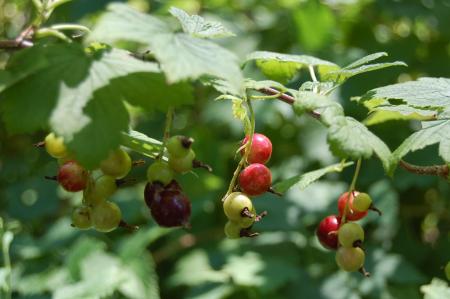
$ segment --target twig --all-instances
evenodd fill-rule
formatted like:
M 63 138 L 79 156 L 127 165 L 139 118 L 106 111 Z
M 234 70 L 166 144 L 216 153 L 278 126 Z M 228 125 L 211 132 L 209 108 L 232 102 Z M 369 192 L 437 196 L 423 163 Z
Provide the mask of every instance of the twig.
M 0 41 L 0 49 L 19 49 L 31 47 L 33 46 L 33 43 L 29 40 L 32 36 L 34 34 L 35 30 L 33 26 L 30 26 L 25 29 L 13 40 L 4 40 Z
M 277 90 L 269 87 L 270 88 L 262 88 L 257 90 L 260 92 L 269 95 L 278 95 L 277 99 L 278 99 L 288 104 L 293 105 L 295 101 L 295 98 L 285 93 L 281 93 Z M 318 119 L 321 117 L 320 113 L 313 111 L 309 111 L 308 113 L 313 117 L 317 119 Z
M 440 176 L 446 178 L 449 176 L 449 166 L 444 164 L 444 165 L 421 166 L 411 164 L 401 159 L 399 165 L 404 169 L 409 172 L 421 175 L 427 175 Z

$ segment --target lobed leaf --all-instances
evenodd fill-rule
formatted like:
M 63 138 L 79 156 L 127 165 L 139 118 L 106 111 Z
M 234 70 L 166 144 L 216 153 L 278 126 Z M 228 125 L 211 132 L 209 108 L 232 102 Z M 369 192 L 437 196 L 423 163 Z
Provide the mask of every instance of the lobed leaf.
M 21 133 L 50 128 L 59 135 L 63 136 L 69 148 L 80 162 L 88 168 L 93 168 L 108 154 L 109 150 L 119 146 L 121 139 L 120 132 L 128 129 L 129 117 L 123 102 L 124 98 L 131 103 L 149 110 L 157 109 L 164 110 L 169 106 L 176 106 L 192 102 L 191 88 L 186 83 L 168 84 L 156 63 L 139 61 L 123 50 L 113 49 L 98 44 L 86 49 L 74 44 L 58 44 L 56 45 L 38 46 L 18 52 L 7 67 L 17 79 L 9 83 L 0 95 L 2 99 L 0 110 L 8 130 L 13 133 Z
M 115 3 L 108 6 L 108 11 L 99 21 L 88 38 L 90 40 L 111 43 L 123 40 L 132 41 L 146 45 L 159 62 L 164 73 L 169 83 L 179 82 L 188 79 L 197 79 L 208 75 L 227 81 L 228 93 L 241 94 L 243 86 L 243 78 L 236 56 L 224 48 L 210 41 L 195 37 L 185 33 L 174 33 L 169 25 L 155 17 L 139 12 L 124 4 Z
M 450 287 L 449 287 L 447 282 L 438 278 L 433 278 L 430 284 L 421 286 L 420 289 L 421 292 L 424 293 L 424 299 L 435 299 L 450 298 Z
M 285 83 L 294 77 L 300 69 L 309 67 L 310 66 L 317 67 L 319 74 L 323 75 L 333 70 L 339 69 L 339 66 L 331 62 L 307 55 L 296 55 L 286 54 L 264 51 L 257 51 L 248 55 L 245 62 L 255 61 L 257 65 L 268 78 Z
M 429 119 L 445 119 L 449 117 L 446 111 L 450 111 L 450 79 L 446 78 L 420 78 L 419 80 L 395 84 L 374 89 L 368 92 L 357 100 L 362 103 L 369 109 L 371 113 L 378 114 L 388 111 L 379 118 L 377 123 L 394 119 L 414 119 L 418 120 Z
M 176 17 L 181 24 L 184 32 L 189 34 L 195 37 L 204 38 L 222 38 L 226 37 L 235 36 L 235 34 L 230 31 L 221 24 L 222 23 L 216 22 L 207 21 L 200 16 L 196 15 L 188 15 L 185 11 L 175 7 L 171 7 L 169 11 L 174 17 Z

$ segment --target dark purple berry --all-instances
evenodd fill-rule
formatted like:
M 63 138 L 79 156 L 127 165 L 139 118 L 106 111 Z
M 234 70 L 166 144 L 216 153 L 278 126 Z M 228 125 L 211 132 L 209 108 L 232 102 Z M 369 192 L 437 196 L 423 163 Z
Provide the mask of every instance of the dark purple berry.
M 160 196 L 154 196 L 150 206 L 151 213 L 155 221 L 161 226 L 170 227 L 185 226 L 185 227 L 189 226 L 189 220 L 191 212 L 191 204 L 188 198 L 179 190 L 165 190 L 158 195 Z

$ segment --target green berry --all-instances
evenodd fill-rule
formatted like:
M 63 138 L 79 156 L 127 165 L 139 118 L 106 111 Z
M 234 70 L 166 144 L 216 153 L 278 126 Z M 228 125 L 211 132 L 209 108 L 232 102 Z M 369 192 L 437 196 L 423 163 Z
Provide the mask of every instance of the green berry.
M 169 164 L 172 169 L 176 172 L 180 173 L 184 173 L 188 172 L 193 169 L 193 164 L 195 157 L 195 153 L 191 148 L 186 156 L 179 158 L 170 155 L 169 158 Z
M 77 228 L 82 229 L 88 229 L 92 227 L 92 223 L 91 214 L 92 211 L 90 207 L 86 206 L 80 206 L 82 207 L 78 207 L 73 211 L 72 216 L 72 225 Z
M 53 133 L 49 133 L 45 138 L 45 148 L 49 155 L 55 158 L 62 158 L 68 155 L 68 151 L 64 143 L 63 137 L 58 137 Z
M 147 172 L 147 177 L 148 181 L 152 183 L 155 182 L 159 182 L 163 184 L 165 186 L 169 184 L 173 179 L 174 178 L 174 174 L 172 170 L 169 165 L 165 162 L 161 161 L 156 161 L 148 167 Z
M 365 258 L 365 253 L 361 248 L 357 247 L 353 248 L 340 247 L 337 251 L 336 256 L 336 262 L 339 267 L 343 270 L 348 272 L 352 272 L 357 271 L 363 267 Z
M 241 226 L 235 222 L 229 221 L 225 224 L 224 231 L 226 236 L 231 239 L 235 239 L 240 238 L 240 236 Z
M 338 240 L 340 245 L 344 247 L 354 247 L 354 245 L 356 241 L 361 241 L 361 243 L 364 239 L 364 231 L 362 227 L 358 224 L 353 222 L 348 222 L 350 223 L 346 223 L 339 228 L 338 233 Z
M 118 148 L 110 153 L 108 157 L 100 163 L 100 168 L 105 175 L 109 175 L 115 178 L 119 178 L 119 179 L 124 177 L 128 174 L 131 169 L 131 163 L 132 165 L 131 159 L 127 152 L 120 148 Z
M 249 197 L 242 193 L 238 192 L 234 192 L 227 196 L 223 204 L 224 212 L 228 219 L 239 223 L 243 217 L 247 217 L 242 215 L 243 210 L 246 208 L 250 211 L 254 210 L 253 209 L 253 205 Z
M 168 151 L 171 156 L 177 158 L 181 158 L 189 154 L 189 151 L 193 142 L 193 139 L 185 136 L 176 135 L 178 136 L 173 136 L 166 141 L 166 147 Z
M 85 195 L 89 204 L 95 205 L 99 203 L 104 201 L 115 193 L 117 189 L 116 180 L 114 177 L 108 175 L 104 175 L 97 178 L 90 187 L 87 191 Z
M 256 211 L 253 205 L 252 211 L 251 209 L 250 213 L 253 214 L 253 217 L 241 217 L 241 219 L 236 223 L 242 228 L 248 228 L 254 224 L 256 216 Z
M 121 212 L 119 207 L 114 203 L 108 201 L 104 201 L 95 206 L 92 211 L 92 218 L 93 224 L 95 229 L 101 232 L 109 232 L 117 228 L 121 220 Z
M 370 196 L 366 193 L 360 193 L 354 198 L 353 203 L 353 209 L 358 212 L 364 212 L 368 210 L 372 204 L 372 200 Z

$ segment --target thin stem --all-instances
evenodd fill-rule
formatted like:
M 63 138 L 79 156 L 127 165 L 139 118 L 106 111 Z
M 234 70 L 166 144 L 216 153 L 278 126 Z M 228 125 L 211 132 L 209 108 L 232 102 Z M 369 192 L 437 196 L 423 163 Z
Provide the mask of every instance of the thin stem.
M 163 157 L 164 151 L 166 147 L 166 143 L 169 138 L 170 138 L 170 134 L 171 126 L 173 121 L 173 117 L 174 111 L 173 107 L 169 107 L 169 108 L 166 115 L 166 119 L 164 131 L 163 140 L 162 146 L 159 153 L 159 159 L 161 159 Z
M 440 176 L 446 179 L 449 175 L 449 166 L 444 164 L 444 165 L 421 166 L 411 164 L 403 160 L 401 160 L 399 164 L 402 168 L 409 172 L 421 175 L 427 175 Z
M 292 106 L 295 102 L 295 98 L 285 93 L 282 93 L 276 89 L 272 88 L 263 88 L 256 90 L 258 91 L 265 94 L 270 95 L 276 95 L 278 99 Z M 314 118 L 318 119 L 321 117 L 320 113 L 313 111 L 309 111 L 308 113 Z
M 313 65 L 309 65 L 308 68 L 310 73 L 311 79 L 312 77 L 313 82 L 318 82 L 314 69 L 314 66 Z
M 236 182 L 241 170 L 247 162 L 247 159 L 249 155 L 252 144 L 255 127 L 255 117 L 251 101 L 246 97 L 245 99 L 248 109 L 248 111 L 250 115 L 250 132 L 248 140 L 245 146 L 244 154 L 235 170 L 228 189 L 225 195 L 222 199 L 223 202 L 227 196 L 232 193 L 236 184 Z
M 352 181 L 350 186 L 348 190 L 348 195 L 346 203 L 344 209 L 344 211 L 341 222 L 341 225 L 345 223 L 346 221 L 346 217 L 347 211 L 348 213 L 350 199 L 355 188 L 357 179 L 358 178 L 361 167 L 361 163 L 362 161 L 360 157 L 357 162 L 356 167 Z
M 76 30 L 86 32 L 90 32 L 90 29 L 85 26 L 76 24 L 56 24 L 58 25 L 54 25 L 50 26 L 51 29 L 58 30 Z
M 73 41 L 61 32 L 60 31 L 48 28 L 42 28 L 37 31 L 35 35 L 36 37 L 37 38 L 48 37 L 50 36 L 55 37 L 64 41 L 70 43 Z

